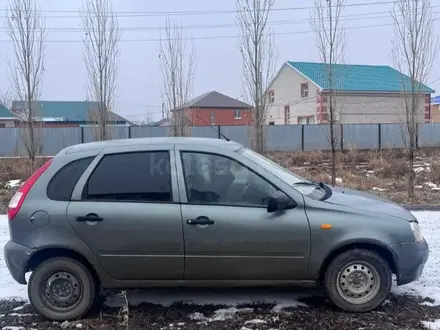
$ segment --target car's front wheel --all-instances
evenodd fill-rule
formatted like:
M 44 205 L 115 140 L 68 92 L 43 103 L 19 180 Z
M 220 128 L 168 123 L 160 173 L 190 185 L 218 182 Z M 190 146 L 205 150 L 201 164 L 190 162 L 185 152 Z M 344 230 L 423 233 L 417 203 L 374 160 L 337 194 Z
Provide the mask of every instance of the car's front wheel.
M 344 311 L 355 312 L 366 312 L 374 309 L 381 305 L 387 296 L 391 288 L 392 282 L 392 274 L 388 263 L 376 253 L 368 250 L 358 249 L 354 249 L 342 253 L 333 260 L 328 267 L 325 274 L 324 283 L 325 290 L 328 297 L 333 303 Z
M 76 260 L 69 258 L 53 258 L 42 263 L 33 271 L 28 284 L 28 293 L 30 301 L 35 310 L 46 318 L 56 321 L 62 321 L 80 318 L 87 313 L 95 301 L 97 288 L 96 283 L 91 273 L 86 266 Z

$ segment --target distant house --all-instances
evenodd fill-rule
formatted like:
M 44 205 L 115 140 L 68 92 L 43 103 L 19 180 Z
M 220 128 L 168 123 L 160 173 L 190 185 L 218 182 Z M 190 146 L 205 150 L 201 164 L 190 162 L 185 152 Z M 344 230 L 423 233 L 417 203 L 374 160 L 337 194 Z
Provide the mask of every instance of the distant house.
M 171 120 L 169 118 L 165 118 L 158 121 L 149 123 L 145 126 L 153 126 L 157 127 L 170 126 Z
M 15 127 L 15 116 L 10 110 L 5 107 L 1 105 L 0 106 L 0 128 L 6 128 Z
M 99 103 L 97 102 L 85 101 L 35 101 L 35 116 L 37 121 L 43 121 L 45 127 L 81 127 L 91 125 L 96 121 L 97 111 Z M 26 120 L 26 113 L 27 109 L 26 102 L 22 101 L 13 101 L 11 111 L 15 116 L 17 120 Z M 110 111 L 110 118 L 109 122 L 111 125 L 124 126 L 132 126 L 133 124 L 126 119 Z
M 335 114 L 336 122 L 344 124 L 371 123 L 398 123 L 403 121 L 405 117 L 404 101 L 402 95 L 410 90 L 410 78 L 389 66 L 361 65 L 336 64 L 332 66 L 333 89 L 337 104 Z M 328 65 L 323 63 L 299 62 L 287 61 L 282 67 L 271 83 L 267 92 L 269 105 L 267 121 L 268 124 L 323 124 L 329 122 L 329 105 L 328 94 L 330 88 L 328 78 Z M 431 95 L 434 91 L 423 84 L 419 100 L 417 122 L 431 122 L 431 109 L 430 105 Z
M 188 102 L 183 108 L 186 116 L 192 124 L 194 126 L 219 125 L 246 125 L 250 123 L 251 119 L 251 112 L 252 106 L 241 101 L 215 91 L 211 91 L 201 95 Z M 176 111 L 182 111 L 182 109 L 176 109 L 171 111 L 173 113 Z

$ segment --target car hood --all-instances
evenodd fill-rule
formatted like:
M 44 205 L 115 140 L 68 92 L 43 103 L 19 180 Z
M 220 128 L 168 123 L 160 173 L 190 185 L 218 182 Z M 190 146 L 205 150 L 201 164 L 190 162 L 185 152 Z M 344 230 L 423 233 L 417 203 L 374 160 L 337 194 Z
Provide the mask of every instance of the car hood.
M 349 189 L 338 187 L 331 187 L 332 195 L 324 201 L 327 203 L 349 207 L 353 207 L 357 210 L 364 211 L 367 213 L 381 214 L 402 219 L 409 221 L 413 221 L 415 218 L 408 210 L 390 201 L 371 194 Z

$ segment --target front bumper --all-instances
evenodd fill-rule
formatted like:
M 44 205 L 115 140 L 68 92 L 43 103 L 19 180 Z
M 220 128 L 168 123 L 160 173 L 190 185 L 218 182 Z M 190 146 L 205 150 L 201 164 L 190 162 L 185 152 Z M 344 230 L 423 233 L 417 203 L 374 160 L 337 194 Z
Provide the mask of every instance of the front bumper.
M 410 283 L 418 279 L 422 275 L 424 267 L 429 257 L 429 248 L 428 244 L 425 239 L 419 242 L 415 242 L 399 244 L 395 244 L 391 246 L 394 252 L 396 258 L 397 284 L 398 286 Z
M 27 284 L 25 277 L 26 269 L 29 260 L 34 251 L 24 246 L 18 244 L 11 241 L 8 241 L 4 247 L 4 253 L 6 264 L 11 275 L 18 283 L 23 285 Z

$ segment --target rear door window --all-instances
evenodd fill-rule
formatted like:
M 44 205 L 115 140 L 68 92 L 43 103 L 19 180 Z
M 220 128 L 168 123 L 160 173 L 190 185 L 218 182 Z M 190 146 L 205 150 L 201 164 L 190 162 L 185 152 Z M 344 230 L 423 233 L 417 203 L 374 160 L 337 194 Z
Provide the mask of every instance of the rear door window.
M 81 176 L 91 163 L 95 157 L 88 157 L 76 160 L 69 163 L 60 169 L 53 177 L 49 183 L 47 189 L 47 195 L 49 199 L 60 201 L 69 201 L 76 185 L 78 181 Z
M 83 198 L 89 200 L 114 201 L 141 202 L 172 202 L 172 189 L 169 151 L 154 151 L 152 152 L 137 152 L 131 153 L 115 154 L 104 156 L 91 175 L 83 193 Z

